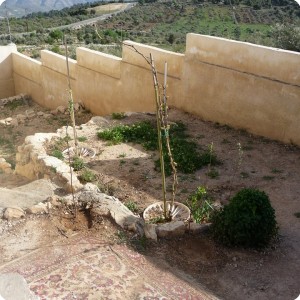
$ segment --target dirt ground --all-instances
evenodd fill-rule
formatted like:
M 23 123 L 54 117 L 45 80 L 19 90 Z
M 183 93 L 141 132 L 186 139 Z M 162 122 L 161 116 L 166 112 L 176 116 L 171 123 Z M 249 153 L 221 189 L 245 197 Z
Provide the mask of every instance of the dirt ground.
M 108 238 L 113 242 L 124 241 L 129 243 L 139 251 L 152 257 L 165 260 L 171 265 L 193 277 L 222 299 L 295 299 L 300 293 L 300 219 L 294 215 L 300 211 L 300 150 L 297 146 L 283 144 L 253 135 L 211 122 L 205 122 L 191 115 L 171 108 L 169 120 L 182 122 L 187 125 L 189 136 L 203 149 L 212 143 L 218 158 L 223 163 L 215 167 L 218 174 L 217 179 L 207 176 L 208 168 L 204 167 L 193 174 L 179 174 L 179 190 L 176 200 L 182 202 L 201 185 L 205 185 L 215 199 L 225 204 L 234 193 L 244 187 L 255 187 L 265 191 L 269 195 L 280 228 L 278 241 L 269 248 L 262 251 L 226 248 L 213 242 L 208 235 L 188 236 L 174 240 L 161 240 L 156 244 L 142 239 L 138 240 L 128 234 L 121 231 L 107 220 L 105 222 L 106 230 L 96 226 L 86 230 L 94 230 L 97 235 L 101 234 L 110 227 Z M 146 151 L 140 145 L 124 144 L 110 146 L 96 137 L 96 132 L 79 131 L 78 135 L 87 138 L 85 144 L 97 151 L 96 157 L 87 163 L 88 167 L 97 174 L 97 183 L 101 190 L 120 199 L 124 203 L 135 202 L 140 214 L 146 206 L 161 199 L 160 182 L 160 174 L 154 170 L 154 160 L 157 156 L 156 152 Z M 17 222 L 16 227 L 1 220 L 2 235 L 0 243 L 1 263 L 21 256 L 25 248 L 38 247 L 51 240 L 63 238 L 57 228 L 57 218 L 44 216 L 31 218 Z M 25 137 L 36 132 L 53 132 L 67 122 L 68 115 L 58 115 L 46 120 L 41 117 L 37 117 L 17 127 L 0 126 L 0 136 L 4 142 L 0 143 L 0 155 L 14 163 L 14 150 L 23 142 Z M 133 114 L 122 120 L 113 120 L 110 116 L 103 122 L 99 122 L 98 130 L 121 123 L 132 123 L 140 120 L 155 119 L 151 114 Z M 0 119 L 23 112 L 27 109 L 38 111 L 46 111 L 33 103 L 29 108 L 24 104 L 13 109 L 6 107 L 0 111 Z M 24 184 L 26 179 L 0 173 L 0 186 L 9 188 Z M 91 114 L 82 112 L 77 117 L 77 124 L 84 123 L 90 119 Z M 239 161 L 238 143 L 242 144 L 243 156 Z M 169 178 L 167 182 L 169 193 L 171 183 Z

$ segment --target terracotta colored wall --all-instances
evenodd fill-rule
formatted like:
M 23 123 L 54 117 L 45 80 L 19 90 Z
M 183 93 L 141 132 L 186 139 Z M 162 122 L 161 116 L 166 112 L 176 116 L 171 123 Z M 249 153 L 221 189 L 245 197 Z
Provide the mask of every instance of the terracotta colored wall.
M 77 61 L 70 60 L 71 84 L 75 101 L 82 101 L 93 113 L 102 115 L 122 111 L 154 111 L 155 104 L 152 77 L 150 67 L 136 50 L 146 57 L 152 54 L 155 61 L 160 81 L 164 81 L 162 77 L 165 60 L 168 64 L 168 86 L 169 104 L 197 115 L 204 119 L 246 129 L 253 133 L 285 142 L 292 142 L 300 145 L 300 53 L 281 50 L 218 38 L 192 34 L 187 34 L 186 54 L 179 54 L 140 44 L 127 41 L 123 47 L 122 59 L 117 57 L 82 48 L 77 48 Z M 16 93 L 26 93 L 31 95 L 36 102 L 52 109 L 60 105 L 67 105 L 68 95 L 67 69 L 64 57 L 48 51 L 42 50 L 41 55 L 41 63 L 17 53 L 13 54 L 14 81 Z

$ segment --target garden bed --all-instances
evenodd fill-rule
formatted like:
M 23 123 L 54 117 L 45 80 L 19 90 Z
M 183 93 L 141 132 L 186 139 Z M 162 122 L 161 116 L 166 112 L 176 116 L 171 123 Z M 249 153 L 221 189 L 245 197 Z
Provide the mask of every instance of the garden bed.
M 298 147 L 283 144 L 249 134 L 243 130 L 237 131 L 227 126 L 203 121 L 196 117 L 171 108 L 170 113 L 170 121 L 184 123 L 189 139 L 196 144 L 200 152 L 204 152 L 212 146 L 216 157 L 220 163 L 216 165 L 208 164 L 190 174 L 178 172 L 179 185 L 176 201 L 185 203 L 189 196 L 196 191 L 199 186 L 205 186 L 213 200 L 225 205 L 232 196 L 243 187 L 255 187 L 265 191 L 269 196 L 279 224 L 279 242 L 262 253 L 252 250 L 228 249 L 216 244 L 206 235 L 185 237 L 180 240 L 163 240 L 157 245 L 148 244 L 144 251 L 154 257 L 165 259 L 178 268 L 196 278 L 225 299 L 252 299 L 292 299 L 297 297 L 299 292 L 297 278 L 300 271 L 296 261 L 299 256 L 300 242 L 300 221 L 296 216 L 300 210 L 299 205 L 300 151 Z M 77 120 L 80 143 L 97 151 L 94 158 L 84 158 L 85 168 L 79 171 L 80 176 L 86 169 L 93 174 L 92 182 L 98 186 L 102 192 L 116 197 L 130 208 L 139 214 L 149 205 L 161 200 L 161 181 L 160 174 L 155 166 L 155 161 L 158 157 L 157 151 L 145 149 L 142 145 L 131 142 L 112 145 L 107 141 L 98 138 L 97 133 L 106 129 L 123 124 L 127 125 L 143 121 L 154 122 L 155 116 L 151 114 L 130 114 L 121 120 L 111 117 L 94 117 L 93 124 L 80 126 L 81 122 L 88 122 L 89 114 L 81 112 Z M 14 164 L 14 152 L 23 142 L 25 136 L 38 132 L 54 132 L 63 125 L 63 121 L 68 119 L 68 115 L 51 116 L 48 121 L 36 115 L 35 119 L 29 120 L 17 127 L 0 125 L 0 135 L 5 142 L 0 145 L 0 154 Z M 0 186 L 22 185 L 13 176 L 2 173 L 0 177 Z M 7 107 L 0 111 L 0 119 L 6 118 L 29 108 L 22 105 L 12 110 Z M 171 196 L 171 177 L 167 177 L 168 200 Z M 49 153 L 54 150 L 54 141 L 48 144 Z M 36 112 L 44 110 L 32 103 L 32 107 Z M 61 133 L 63 139 L 65 132 L 65 127 Z M 8 182 L 8 177 L 16 182 Z M 67 148 L 65 143 L 61 149 Z

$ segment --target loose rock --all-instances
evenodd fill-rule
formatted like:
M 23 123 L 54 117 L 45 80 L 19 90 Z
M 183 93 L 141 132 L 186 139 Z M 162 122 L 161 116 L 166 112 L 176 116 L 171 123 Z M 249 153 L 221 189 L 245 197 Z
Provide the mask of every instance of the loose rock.
M 183 221 L 175 221 L 173 222 L 167 223 L 159 225 L 158 225 L 156 230 L 158 238 L 159 237 L 171 237 L 180 236 L 184 234 L 185 232 L 185 225 Z
M 197 234 L 204 233 L 208 231 L 211 224 L 209 223 L 205 224 L 201 224 L 195 223 L 192 222 L 192 223 L 187 224 L 186 229 L 186 231 L 192 234 Z
M 3 218 L 7 220 L 18 219 L 26 216 L 22 208 L 18 207 L 9 207 L 5 209 L 4 213 Z
M 157 225 L 155 224 L 145 224 L 144 229 L 144 231 L 146 238 L 151 239 L 155 241 L 157 241 L 157 236 L 156 229 Z
M 48 212 L 48 209 L 47 204 L 41 203 L 38 204 L 33 206 L 27 209 L 26 212 L 30 214 L 43 214 Z

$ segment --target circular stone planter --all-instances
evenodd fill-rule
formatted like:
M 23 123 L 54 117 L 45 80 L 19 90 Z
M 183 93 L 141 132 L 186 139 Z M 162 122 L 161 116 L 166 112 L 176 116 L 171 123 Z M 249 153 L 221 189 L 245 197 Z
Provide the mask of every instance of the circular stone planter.
M 167 212 L 170 211 L 172 221 L 182 221 L 187 222 L 190 218 L 190 210 L 187 206 L 183 204 L 175 201 L 173 207 L 171 207 L 171 202 L 167 202 Z M 143 217 L 146 222 L 151 220 L 152 219 L 157 218 L 164 217 L 164 208 L 163 210 L 164 205 L 163 202 L 156 202 L 145 209 L 143 213 Z
M 94 150 L 90 148 L 82 147 L 78 147 L 78 156 L 81 157 L 87 157 L 94 158 L 95 154 L 96 154 Z M 77 155 L 76 154 L 75 147 L 71 147 L 69 148 L 64 150 L 62 153 L 65 159 L 68 159 L 70 155 L 70 158 L 72 158 Z

